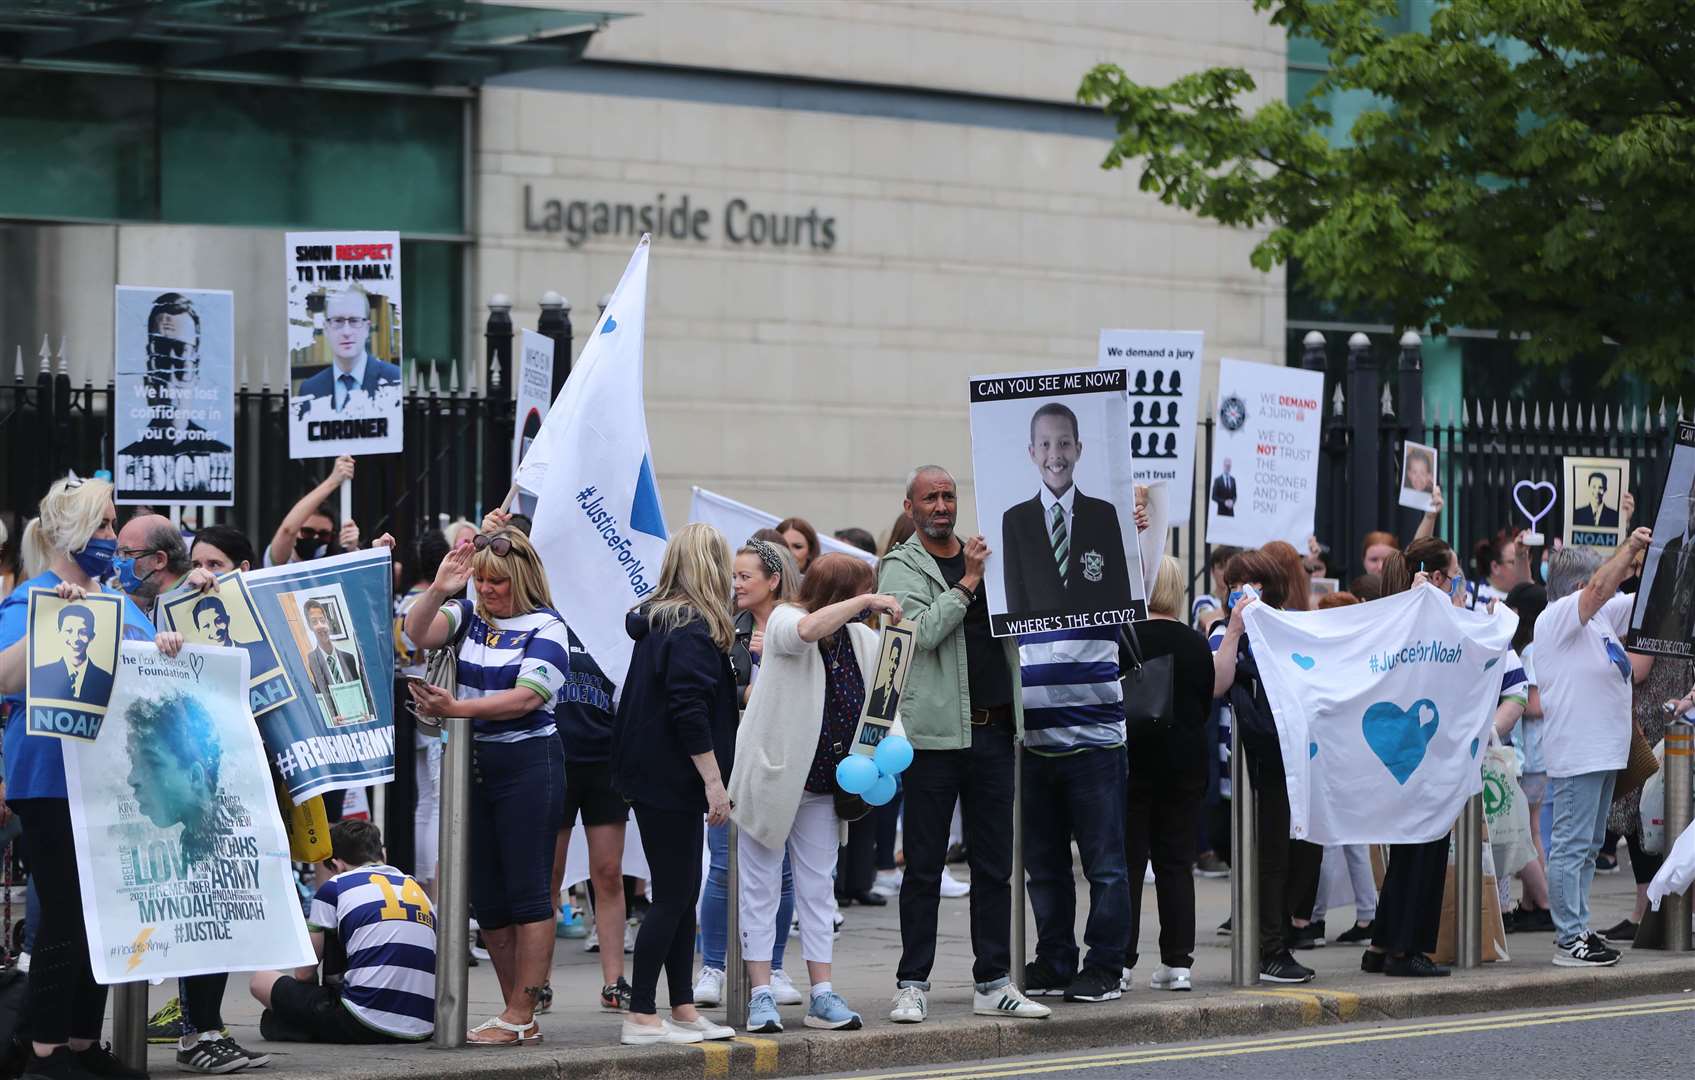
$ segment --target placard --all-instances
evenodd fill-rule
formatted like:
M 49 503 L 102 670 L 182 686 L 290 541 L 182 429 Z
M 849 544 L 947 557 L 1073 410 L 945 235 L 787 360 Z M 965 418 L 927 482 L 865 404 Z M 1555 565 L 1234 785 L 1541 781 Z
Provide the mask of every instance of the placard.
M 240 648 L 249 654 L 250 689 L 249 702 L 254 716 L 260 716 L 295 699 L 295 691 L 256 612 L 240 572 L 232 571 L 217 578 L 217 589 L 207 595 L 181 588 L 159 598 L 161 628 L 180 632 L 188 642 L 212 646 Z
M 873 678 L 868 685 L 865 703 L 857 730 L 849 752 L 870 756 L 894 724 L 916 644 L 914 631 L 907 625 L 885 625 L 881 631 L 878 656 Z
M 1628 459 L 1567 456 L 1563 463 L 1565 530 L 1565 544 L 1572 546 L 1592 546 L 1610 554 L 1622 543 L 1630 524 L 1622 515 L 1622 495 L 1628 490 L 1630 463 Z
M 770 513 L 696 486 L 692 488 L 689 521 L 710 524 L 724 534 L 733 551 L 761 528 L 774 528 L 783 519 Z M 876 555 L 821 532 L 818 536 L 820 554 L 835 553 L 846 554 L 865 562 L 875 569 L 879 560 Z
M 526 452 L 538 433 L 551 404 L 555 345 L 554 339 L 524 328 L 521 334 L 521 347 L 515 382 L 515 413 L 512 467 L 515 476 Z M 520 489 L 512 507 L 514 511 L 534 517 L 536 496 Z
M 115 346 L 113 417 L 116 452 L 113 473 L 115 503 L 233 506 L 235 437 L 233 295 L 230 291 L 140 287 L 116 286 L 114 334 Z
M 1204 334 L 1195 332 L 1104 329 L 1100 330 L 1098 362 L 1101 367 L 1122 367 L 1127 370 L 1128 419 L 1136 483 L 1151 485 L 1161 481 L 1167 485 L 1172 522 L 1189 520 L 1194 486 L 1195 431 L 1199 400 Z
M 1431 506 L 1436 481 L 1438 456 L 1436 448 L 1408 440 L 1403 443 L 1402 466 L 1398 505 L 1422 512 L 1428 512 Z
M 1218 411 L 1208 485 L 1207 543 L 1254 547 L 1273 540 L 1283 540 L 1303 550 L 1314 529 L 1323 373 L 1279 365 L 1256 363 L 1226 358 L 1220 361 Z
M 290 458 L 401 452 L 402 448 L 402 373 L 401 268 L 398 232 L 313 232 L 285 234 L 285 255 L 290 396 L 289 414 Z
M 123 597 L 115 593 L 91 593 L 80 600 L 63 600 L 51 589 L 31 588 L 27 613 L 28 639 L 28 668 L 26 676 L 26 731 L 31 735 L 48 736 L 74 741 L 92 741 L 99 735 L 113 690 L 123 629 Z
M 1627 648 L 1638 652 L 1677 657 L 1695 656 L 1695 423 L 1679 422 L 1654 523 L 1652 541 L 1646 555 L 1627 638 Z

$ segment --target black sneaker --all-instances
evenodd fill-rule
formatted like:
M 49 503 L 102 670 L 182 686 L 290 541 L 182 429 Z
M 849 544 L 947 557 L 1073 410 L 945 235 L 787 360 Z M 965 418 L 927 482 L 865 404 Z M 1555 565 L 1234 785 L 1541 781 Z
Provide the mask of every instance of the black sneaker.
M 1075 980 L 1066 977 L 1057 972 L 1047 960 L 1039 957 L 1032 962 L 1026 964 L 1023 992 L 1028 997 L 1052 996 L 1067 995 L 1070 987 L 1075 985 Z
M 96 1080 L 95 1075 L 85 1068 L 77 1055 L 64 1045 L 45 1057 L 38 1057 L 31 1053 L 27 1065 L 20 1080 Z
M 1301 927 L 1291 926 L 1289 930 L 1289 948 L 1303 950 L 1324 947 L 1326 943 L 1324 921 L 1311 921 L 1307 926 Z
M 1338 944 L 1369 944 L 1374 934 L 1375 925 L 1374 920 L 1363 926 L 1355 924 L 1334 939 Z
M 270 1063 L 272 1057 L 267 1053 L 257 1052 L 246 1048 L 235 1042 L 226 1029 L 221 1040 L 247 1059 L 247 1068 L 260 1068 Z
M 1368 949 L 1363 952 L 1360 966 L 1363 973 L 1383 974 L 1386 964 L 1386 953 Z
M 1526 907 L 1521 904 L 1503 915 L 1504 930 L 1508 933 L 1548 932 L 1554 930 L 1554 926 L 1550 909 L 1540 907 Z
M 111 1052 L 110 1045 L 97 1043 L 82 1051 L 76 1053 L 79 1065 L 86 1071 L 96 1076 L 110 1080 L 146 1080 L 148 1073 L 144 1070 L 137 1070 L 123 1063 Z
M 1221 936 L 1232 936 L 1232 918 L 1227 919 L 1219 925 L 1216 932 Z
M 1414 953 L 1404 956 L 1389 957 L 1384 963 L 1383 974 L 1394 977 L 1448 977 L 1451 969 L 1434 964 L 1424 953 Z
M 1121 998 L 1120 976 L 1096 969 L 1085 967 L 1064 991 L 1064 1000 L 1068 1002 L 1101 1002 Z
M 1626 918 L 1614 926 L 1599 933 L 1604 942 L 1609 943 L 1616 941 L 1633 941 L 1639 925 L 1630 919 Z
M 1618 858 L 1602 852 L 1596 855 L 1595 866 L 1596 873 L 1603 874 L 1613 874 L 1619 871 Z
M 1567 967 L 1605 967 L 1617 964 L 1620 958 L 1620 954 L 1602 944 L 1592 934 L 1577 940 L 1566 946 L 1556 946 L 1553 961 L 1553 965 Z
M 1304 983 L 1314 979 L 1315 972 L 1296 961 L 1286 948 L 1275 956 L 1262 960 L 1259 978 L 1260 982 L 1285 983 Z
M 603 1010 L 610 1011 L 628 1011 L 632 994 L 632 988 L 623 976 L 619 976 L 615 983 L 604 985 L 600 993 L 600 1005 Z
M 1592 949 L 1612 953 L 1615 957 L 1623 955 L 1620 951 L 1612 947 L 1606 937 L 1593 931 L 1585 932 L 1584 938 Z
M 179 1068 L 192 1072 L 208 1074 L 223 1074 L 246 1068 L 248 1064 L 247 1057 L 229 1039 L 200 1039 L 188 1050 L 176 1050 L 176 1060 Z

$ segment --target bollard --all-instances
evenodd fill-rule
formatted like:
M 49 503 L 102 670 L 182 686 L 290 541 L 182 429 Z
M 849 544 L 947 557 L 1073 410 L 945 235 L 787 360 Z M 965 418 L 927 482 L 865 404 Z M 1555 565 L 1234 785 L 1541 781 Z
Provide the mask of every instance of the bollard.
M 444 720 L 441 778 L 436 919 L 437 943 L 436 993 L 434 1045 L 441 1049 L 465 1046 L 468 1014 L 469 903 L 468 899 L 469 853 L 467 844 L 472 747 L 471 720 L 465 717 L 449 717 Z
M 1014 988 L 1022 992 L 1025 984 L 1026 944 L 1026 903 L 1027 899 L 1024 870 L 1024 833 L 1022 821 L 1022 761 L 1023 747 L 1021 738 L 1014 739 L 1013 777 L 1012 865 L 1011 874 L 1012 898 L 1012 969 L 1008 975 Z M 1138 883 L 1132 883 L 1132 887 L 1140 887 Z
M 739 828 L 733 820 L 728 825 L 726 885 L 726 944 L 724 997 L 727 1025 L 738 1028 L 745 1027 L 747 1020 L 749 988 L 742 953 L 739 922 Z M 779 927 L 778 933 L 788 933 L 789 927 Z
M 148 1066 L 147 1053 L 146 1024 L 148 1013 L 148 983 L 144 980 L 117 984 L 113 989 L 113 1053 L 125 1066 L 145 1072 Z
M 1234 986 L 1249 987 L 1258 985 L 1260 971 L 1257 894 L 1256 816 L 1254 806 L 1254 796 L 1238 727 L 1232 722 L 1231 780 L 1232 788 L 1231 879 L 1232 936 L 1231 945 L 1231 981 Z
M 1467 799 L 1455 828 L 1455 935 L 1457 966 L 1464 970 L 1476 968 L 1482 965 L 1482 829 L 1484 818 L 1482 798 L 1480 794 Z
M 1668 723 L 1664 738 L 1665 842 L 1668 850 L 1690 825 L 1693 811 L 1691 789 L 1692 744 L 1695 728 L 1687 720 L 1679 719 Z M 1688 890 L 1675 895 L 1668 895 L 1662 902 L 1662 917 L 1665 928 L 1665 949 L 1675 952 L 1691 950 L 1691 898 Z

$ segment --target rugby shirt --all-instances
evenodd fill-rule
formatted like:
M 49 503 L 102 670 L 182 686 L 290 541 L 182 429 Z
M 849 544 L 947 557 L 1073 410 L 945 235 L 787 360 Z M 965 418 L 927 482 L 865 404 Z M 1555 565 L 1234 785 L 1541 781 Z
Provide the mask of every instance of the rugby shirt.
M 558 612 L 543 607 L 524 615 L 489 621 L 476 614 L 473 602 L 463 597 L 441 607 L 456 637 L 462 624 L 468 625 L 456 652 L 459 699 L 473 699 L 521 686 L 532 689 L 543 699 L 533 711 L 515 719 L 498 721 L 475 719 L 472 727 L 476 741 L 508 743 L 557 734 L 554 711 L 570 674 L 569 632 Z
M 1109 626 L 1021 635 L 1019 641 L 1026 747 L 1034 753 L 1050 755 L 1069 754 L 1080 750 L 1123 746 L 1127 738 L 1118 648 L 1119 626 Z
M 319 888 L 312 902 L 307 924 L 314 930 L 335 933 L 344 945 L 347 966 L 343 976 L 342 1003 L 362 1024 L 394 1037 L 420 1040 L 433 1035 L 436 946 L 433 912 L 427 896 L 413 878 L 386 864 L 371 864 L 336 875 Z

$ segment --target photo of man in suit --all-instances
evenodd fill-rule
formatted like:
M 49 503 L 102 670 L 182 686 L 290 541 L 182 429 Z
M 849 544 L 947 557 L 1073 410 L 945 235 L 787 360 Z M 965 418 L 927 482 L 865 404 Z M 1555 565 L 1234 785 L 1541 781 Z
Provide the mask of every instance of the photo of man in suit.
M 367 294 L 357 288 L 329 294 L 325 298 L 323 316 L 324 332 L 332 353 L 332 364 L 305 379 L 300 386 L 299 396 L 307 398 L 330 398 L 333 411 L 344 410 L 354 390 L 373 395 L 380 386 L 399 385 L 401 378 L 400 367 L 373 357 L 368 348 L 371 320 L 371 303 Z
M 898 636 L 892 636 L 889 643 L 888 661 L 879 672 L 877 683 L 872 689 L 867 708 L 867 715 L 883 720 L 892 720 L 898 707 L 900 694 L 895 685 L 895 674 L 899 669 L 904 640 Z
M 230 634 L 231 619 L 223 600 L 216 596 L 208 596 L 195 603 L 191 613 L 194 625 L 206 643 L 217 646 L 239 648 L 249 653 L 249 677 L 257 677 L 277 667 L 274 653 L 263 640 L 235 641 Z
M 326 605 L 321 600 L 311 599 L 304 604 L 302 611 L 315 642 L 307 656 L 308 675 L 314 688 L 325 703 L 327 720 L 335 725 L 359 722 L 375 715 L 374 701 L 356 652 L 338 648 L 332 640 L 332 625 Z M 332 686 L 356 681 L 360 683 L 366 702 L 366 716 L 346 715 L 338 710 Z
M 1117 511 L 1111 502 L 1083 495 L 1073 483 L 1074 470 L 1083 450 L 1075 413 L 1064 404 L 1049 401 L 1032 415 L 1028 453 L 1042 480 L 1037 495 L 1006 510 L 1001 521 L 1007 612 L 1012 615 L 1028 612 L 1088 612 L 1130 607 L 1131 597 L 1127 558 Z
M 1642 613 L 1640 632 L 1645 636 L 1671 641 L 1688 641 L 1695 636 L 1695 513 L 1695 473 L 1692 473 L 1690 489 L 1685 504 L 1685 515 L 1682 527 L 1665 543 L 1651 577 L 1643 585 L 1647 592 L 1647 604 Z M 1668 491 L 1667 500 L 1673 498 Z
M 63 649 L 61 658 L 51 663 L 35 666 L 31 672 L 28 688 L 30 698 L 59 701 L 71 701 L 103 706 L 110 698 L 113 674 L 92 661 L 89 651 L 96 638 L 96 621 L 93 612 L 83 604 L 70 604 L 61 609 L 57 616 L 58 635 Z
M 1237 494 L 1237 483 L 1231 472 L 1232 466 L 1231 458 L 1225 457 L 1222 462 L 1222 472 L 1212 480 L 1210 498 L 1215 504 L 1217 516 L 1224 517 L 1233 517 Z
M 1602 471 L 1590 471 L 1585 479 L 1588 501 L 1574 508 L 1572 518 L 1572 525 L 1608 528 L 1616 528 L 1619 524 L 1617 507 L 1606 506 L 1606 498 L 1609 488 L 1609 475 Z

